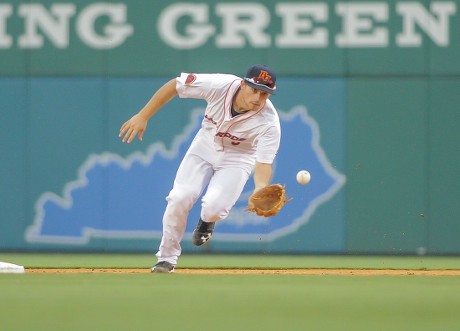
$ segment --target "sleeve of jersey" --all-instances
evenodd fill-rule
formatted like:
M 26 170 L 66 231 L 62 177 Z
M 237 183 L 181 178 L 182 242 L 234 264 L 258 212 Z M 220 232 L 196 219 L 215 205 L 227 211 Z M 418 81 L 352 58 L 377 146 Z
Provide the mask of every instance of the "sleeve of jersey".
M 213 82 L 212 78 L 212 74 L 201 74 L 185 73 L 181 73 L 181 75 L 176 78 L 176 89 L 180 98 L 208 99 L 212 90 L 212 86 Z
M 256 158 L 257 162 L 264 163 L 272 164 L 275 158 L 279 148 L 280 142 L 280 137 L 281 133 L 280 131 L 280 127 L 275 126 L 271 126 L 258 140 Z

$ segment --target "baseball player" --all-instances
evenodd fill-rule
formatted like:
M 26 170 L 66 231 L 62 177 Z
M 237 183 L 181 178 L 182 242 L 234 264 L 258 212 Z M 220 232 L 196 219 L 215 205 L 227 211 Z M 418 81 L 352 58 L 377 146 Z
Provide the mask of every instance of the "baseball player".
M 272 165 L 280 144 L 280 127 L 279 118 L 275 108 L 268 97 L 275 92 L 276 74 L 266 65 L 255 65 L 250 67 L 244 79 L 230 74 L 204 74 L 184 73 L 162 86 L 139 112 L 122 125 L 119 134 L 123 142 L 131 143 L 137 136 L 141 142 L 149 120 L 157 111 L 177 95 L 181 98 L 189 98 L 204 99 L 207 103 L 201 126 L 178 168 L 172 189 L 166 199 L 168 203 L 163 218 L 163 234 L 160 246 L 156 255 L 158 262 L 150 271 L 155 272 L 173 272 L 181 252 L 180 244 L 185 231 L 189 212 L 206 188 L 205 193 L 201 200 L 201 216 L 192 236 L 192 243 L 198 246 L 205 244 L 213 234 L 215 222 L 225 219 L 238 199 L 250 175 L 254 169 L 254 191 L 269 185 L 272 174 Z

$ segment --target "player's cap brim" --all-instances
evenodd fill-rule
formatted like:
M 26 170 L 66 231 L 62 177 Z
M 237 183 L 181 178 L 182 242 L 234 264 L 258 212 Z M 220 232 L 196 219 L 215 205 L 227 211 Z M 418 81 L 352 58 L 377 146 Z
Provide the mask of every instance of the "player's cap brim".
M 266 92 L 273 95 L 275 94 L 276 86 L 275 86 L 272 88 L 269 87 L 263 84 L 260 84 L 256 83 L 251 79 L 245 77 L 244 79 L 247 85 L 251 86 L 252 88 Z

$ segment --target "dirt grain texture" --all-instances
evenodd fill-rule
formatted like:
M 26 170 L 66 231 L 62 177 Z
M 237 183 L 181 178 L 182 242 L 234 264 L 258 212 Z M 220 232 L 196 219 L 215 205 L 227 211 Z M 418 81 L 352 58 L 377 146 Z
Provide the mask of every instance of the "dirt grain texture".
M 352 276 L 460 276 L 460 270 L 417 270 L 395 269 L 197 269 L 177 268 L 175 271 L 176 274 L 199 274 L 203 275 L 207 274 L 224 275 L 247 275 L 268 274 L 272 275 L 276 274 L 285 275 L 329 275 Z M 26 268 L 24 273 L 59 274 L 94 273 L 129 274 L 151 273 L 149 269 L 107 268 L 30 268 Z

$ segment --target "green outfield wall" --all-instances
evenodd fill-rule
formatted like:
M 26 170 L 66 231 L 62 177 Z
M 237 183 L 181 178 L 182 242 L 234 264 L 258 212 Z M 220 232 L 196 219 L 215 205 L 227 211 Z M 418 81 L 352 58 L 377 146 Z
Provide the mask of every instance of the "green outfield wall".
M 154 154 L 162 150 L 174 150 L 195 122 L 192 110 L 205 107 L 198 101 L 175 100 L 151 122 L 143 143 L 122 144 L 117 137 L 119 125 L 142 106 L 159 86 L 181 72 L 227 72 L 242 76 L 249 64 L 264 63 L 274 68 L 279 75 L 277 95 L 272 98 L 280 113 L 287 143 L 280 154 L 287 162 L 279 162 L 274 180 L 285 181 L 295 196 L 282 215 L 258 228 L 216 228 L 215 242 L 203 250 L 213 252 L 330 253 L 373 254 L 460 254 L 460 152 L 460 4 L 456 1 L 176 1 L 41 1 L 4 1 L 0 3 L 0 137 L 2 161 L 0 168 L 0 250 L 115 251 L 154 251 L 160 240 L 161 219 L 157 219 L 174 176 L 168 172 L 180 159 L 180 154 Z M 119 205 L 125 205 L 128 215 L 141 199 L 162 201 L 145 221 L 121 221 Z M 312 184 L 301 190 L 290 180 L 301 167 L 312 170 Z M 136 198 L 119 194 L 121 184 L 135 178 L 136 187 L 146 188 Z M 144 164 L 152 164 L 152 172 L 164 174 L 164 178 L 151 180 L 156 185 L 143 185 Z M 186 252 L 202 251 L 191 246 L 186 233 L 183 247 Z M 288 134 L 296 131 L 305 133 L 305 142 Z M 304 145 L 313 146 L 303 152 Z

